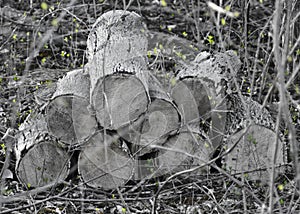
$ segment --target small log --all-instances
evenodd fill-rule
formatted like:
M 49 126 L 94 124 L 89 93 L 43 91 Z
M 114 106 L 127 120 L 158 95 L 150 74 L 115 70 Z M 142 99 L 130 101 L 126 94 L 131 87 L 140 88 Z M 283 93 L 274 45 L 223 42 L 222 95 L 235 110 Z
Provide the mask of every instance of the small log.
M 31 147 L 27 152 L 22 158 L 17 166 L 17 175 L 19 179 L 25 186 L 30 187 L 39 187 L 44 186 L 48 184 L 53 184 L 58 183 L 65 179 L 68 174 L 70 157 L 56 142 L 50 141 L 43 141 Z
M 80 154 L 78 162 L 79 172 L 84 182 L 90 186 L 95 187 L 99 187 L 107 190 L 116 188 L 121 186 L 132 177 L 133 173 L 133 160 L 129 156 L 127 152 L 122 147 L 122 141 L 115 135 L 106 134 L 104 139 L 104 132 L 99 131 L 84 145 L 83 149 Z
M 61 141 L 69 145 L 76 145 L 81 143 L 85 141 L 95 132 L 97 127 L 97 123 L 95 117 L 91 112 L 88 100 L 81 97 L 70 95 L 65 95 L 56 97 L 51 101 L 47 107 L 47 123 L 49 132 Z
M 140 156 L 144 155 L 151 152 L 150 145 L 162 145 L 170 134 L 175 134 L 180 127 L 180 117 L 176 106 L 172 103 L 166 100 L 162 99 L 154 99 L 151 103 L 148 110 L 146 114 L 142 116 L 139 120 L 131 125 L 117 131 L 125 139 L 130 142 L 134 144 L 132 151 L 133 155 Z
M 260 181 L 267 185 L 271 174 L 272 160 L 273 154 L 275 150 L 275 143 L 276 133 L 269 129 L 265 127 L 258 125 L 251 125 L 247 132 L 244 128 L 228 138 L 226 148 L 227 146 L 227 150 L 236 144 L 234 148 L 229 154 L 225 156 L 224 160 L 224 166 L 231 174 L 240 173 L 236 177 L 240 177 L 244 176 L 248 180 L 256 181 Z M 276 160 L 276 165 L 284 164 L 284 147 L 283 143 L 279 138 L 278 144 Z M 277 175 L 280 170 L 276 170 Z
M 116 130 L 136 120 L 147 110 L 149 103 L 149 99 L 148 94 L 145 88 L 143 83 L 135 76 L 130 74 L 116 74 L 107 76 L 100 82 L 96 86 L 93 92 L 92 97 L 92 103 L 96 112 L 96 117 L 100 125 L 108 129 L 112 129 Z

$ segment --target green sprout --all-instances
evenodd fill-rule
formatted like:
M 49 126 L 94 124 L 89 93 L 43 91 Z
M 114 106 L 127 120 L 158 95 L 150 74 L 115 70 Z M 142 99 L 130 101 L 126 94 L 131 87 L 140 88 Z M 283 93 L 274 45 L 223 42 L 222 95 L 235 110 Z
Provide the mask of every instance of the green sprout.
M 207 40 L 211 46 L 212 45 L 215 43 L 214 38 L 212 35 L 209 35 L 207 38 Z
M 65 51 L 61 51 L 61 54 L 60 54 L 63 58 L 67 53 Z
M 43 59 L 42 57 L 41 63 L 44 64 L 45 64 L 46 60 L 46 57 L 44 57 Z
M 14 39 L 12 40 L 17 40 L 17 34 L 14 34 L 12 38 Z
M 51 25 L 55 27 L 58 26 L 58 21 L 55 17 L 51 22 Z
M 279 191 L 283 191 L 284 187 L 284 185 L 283 184 L 279 184 L 277 187 Z

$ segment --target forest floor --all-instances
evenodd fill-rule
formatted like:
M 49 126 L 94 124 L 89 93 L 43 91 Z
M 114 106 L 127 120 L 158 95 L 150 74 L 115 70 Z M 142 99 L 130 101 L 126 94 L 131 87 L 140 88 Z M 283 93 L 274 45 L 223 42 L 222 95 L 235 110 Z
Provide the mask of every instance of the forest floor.
M 168 73 L 176 59 L 191 60 L 201 51 L 213 52 L 217 51 L 234 50 L 242 61 L 242 67 L 237 76 L 237 82 L 243 95 L 248 96 L 260 103 L 266 102 L 266 106 L 276 121 L 280 98 L 280 94 L 276 86 L 277 70 L 274 59 L 272 18 L 275 10 L 274 0 L 255 0 L 251 1 L 235 0 L 211 1 L 216 3 L 223 2 L 221 7 L 217 7 L 204 1 L 149 0 L 143 1 L 84 0 L 62 1 L 10 1 L 0 0 L 0 153 L 0 170 L 6 166 L 8 157 L 16 140 L 18 129 L 32 111 L 40 109 L 33 92 L 47 87 L 70 71 L 84 66 L 87 61 L 85 54 L 87 37 L 94 22 L 104 12 L 115 9 L 126 9 L 140 14 L 150 31 L 162 33 L 161 43 L 171 35 L 181 41 L 182 51 L 172 56 L 165 54 L 165 64 L 159 68 Z M 14 172 L 14 159 L 13 152 L 6 175 L 1 171 L 0 213 L 155 213 L 269 213 L 270 185 L 235 178 L 224 173 L 200 174 L 183 174 L 168 180 L 168 176 L 136 182 L 130 181 L 120 190 L 104 191 L 80 185 L 80 178 L 48 189 L 34 189 L 19 183 Z M 288 105 L 291 121 L 299 138 L 300 123 L 299 108 L 300 94 L 300 77 L 296 71 L 300 56 L 299 29 L 296 25 L 297 15 L 291 25 L 289 50 L 285 75 L 286 81 L 291 80 L 287 89 Z M 281 174 L 274 182 L 274 213 L 300 213 L 300 196 L 290 162 L 287 171 Z M 288 132 L 290 127 L 282 121 L 281 130 Z M 188 51 L 191 44 L 194 51 Z

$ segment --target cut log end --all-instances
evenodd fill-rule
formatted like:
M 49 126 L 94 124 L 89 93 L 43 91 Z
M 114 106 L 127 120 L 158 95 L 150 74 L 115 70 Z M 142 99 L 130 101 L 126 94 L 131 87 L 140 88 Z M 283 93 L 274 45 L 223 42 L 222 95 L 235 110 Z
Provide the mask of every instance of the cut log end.
M 54 98 L 47 107 L 47 121 L 49 132 L 66 144 L 73 145 L 84 142 L 86 140 L 95 132 L 97 125 L 95 117 L 90 113 L 89 107 L 89 103 L 87 100 L 76 96 L 66 95 Z
M 147 92 L 143 84 L 139 79 L 132 75 L 112 75 L 106 77 L 98 83 L 92 94 L 92 101 L 96 114 L 97 119 L 101 126 L 111 129 L 117 130 L 119 128 L 126 125 L 140 117 L 147 109 L 149 104 L 149 100 Z
M 269 129 L 262 126 L 256 125 L 252 125 L 244 135 L 245 130 L 244 129 L 232 135 L 228 140 L 227 147 L 230 148 L 239 140 L 239 141 L 235 148 L 225 157 L 224 162 L 224 166 L 231 174 L 240 173 L 236 176 L 240 177 L 244 176 L 249 180 L 261 181 L 266 184 L 269 180 L 271 174 L 272 160 L 273 154 L 275 150 L 276 133 Z M 283 142 L 279 139 L 276 160 L 276 165 L 284 164 L 284 147 Z M 278 172 L 281 170 L 275 170 Z
M 17 175 L 20 181 L 28 187 L 39 187 L 47 185 L 47 184 L 60 182 L 66 178 L 68 174 L 69 166 L 69 155 L 58 145 L 54 142 L 42 142 L 35 145 L 31 148 L 29 150 L 21 160 L 17 168 Z
M 121 186 L 130 179 L 133 173 L 133 162 L 127 153 L 127 152 L 122 150 L 122 142 L 115 136 L 110 135 L 106 132 L 105 142 L 104 140 L 104 136 L 102 132 L 99 132 L 95 135 L 88 141 L 80 155 L 78 165 L 80 173 L 84 182 L 88 184 L 89 186 L 98 187 L 105 189 L 114 189 Z
M 151 177 L 162 176 L 168 174 L 172 174 L 183 170 L 188 169 L 193 166 L 199 165 L 205 163 L 209 161 L 209 155 L 211 151 L 211 147 L 207 146 L 208 144 L 196 133 L 192 133 L 187 131 L 183 131 L 170 137 L 166 140 L 164 144 L 160 145 L 151 145 L 150 147 L 154 148 L 158 151 L 136 160 L 135 179 L 137 180 L 142 179 L 146 177 Z M 197 159 L 193 159 L 192 156 L 195 155 L 202 155 Z

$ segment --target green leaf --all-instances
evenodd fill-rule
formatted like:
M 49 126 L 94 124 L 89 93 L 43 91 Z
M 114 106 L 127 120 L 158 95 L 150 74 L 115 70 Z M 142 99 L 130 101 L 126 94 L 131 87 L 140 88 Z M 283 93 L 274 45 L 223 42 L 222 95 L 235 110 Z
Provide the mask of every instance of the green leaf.
M 51 21 L 51 25 L 55 27 L 58 26 L 58 22 L 56 18 L 55 18 Z
M 282 197 L 279 201 L 279 202 L 282 206 L 284 203 L 284 199 Z
M 126 208 L 122 208 L 122 213 L 126 213 Z
M 223 26 L 226 25 L 226 21 L 225 18 L 222 18 L 221 21 L 221 23 Z
M 167 4 L 165 0 L 161 0 L 161 4 L 164 8 L 165 6 L 166 8 Z
M 284 185 L 283 184 L 279 184 L 277 187 L 279 191 L 283 191 L 284 187 Z
M 187 37 L 189 35 L 185 32 L 184 32 L 181 34 L 185 37 Z
M 45 57 L 43 58 L 42 58 L 41 62 L 43 65 L 46 61 L 46 57 Z
M 212 45 L 215 43 L 214 38 L 212 35 L 209 35 L 207 38 L 207 40 L 211 46 Z
M 61 54 L 60 54 L 63 58 L 66 54 L 66 52 L 65 51 L 61 51 Z
M 48 8 L 48 4 L 46 2 L 42 2 L 41 4 L 41 8 L 44 10 L 47 10 Z

